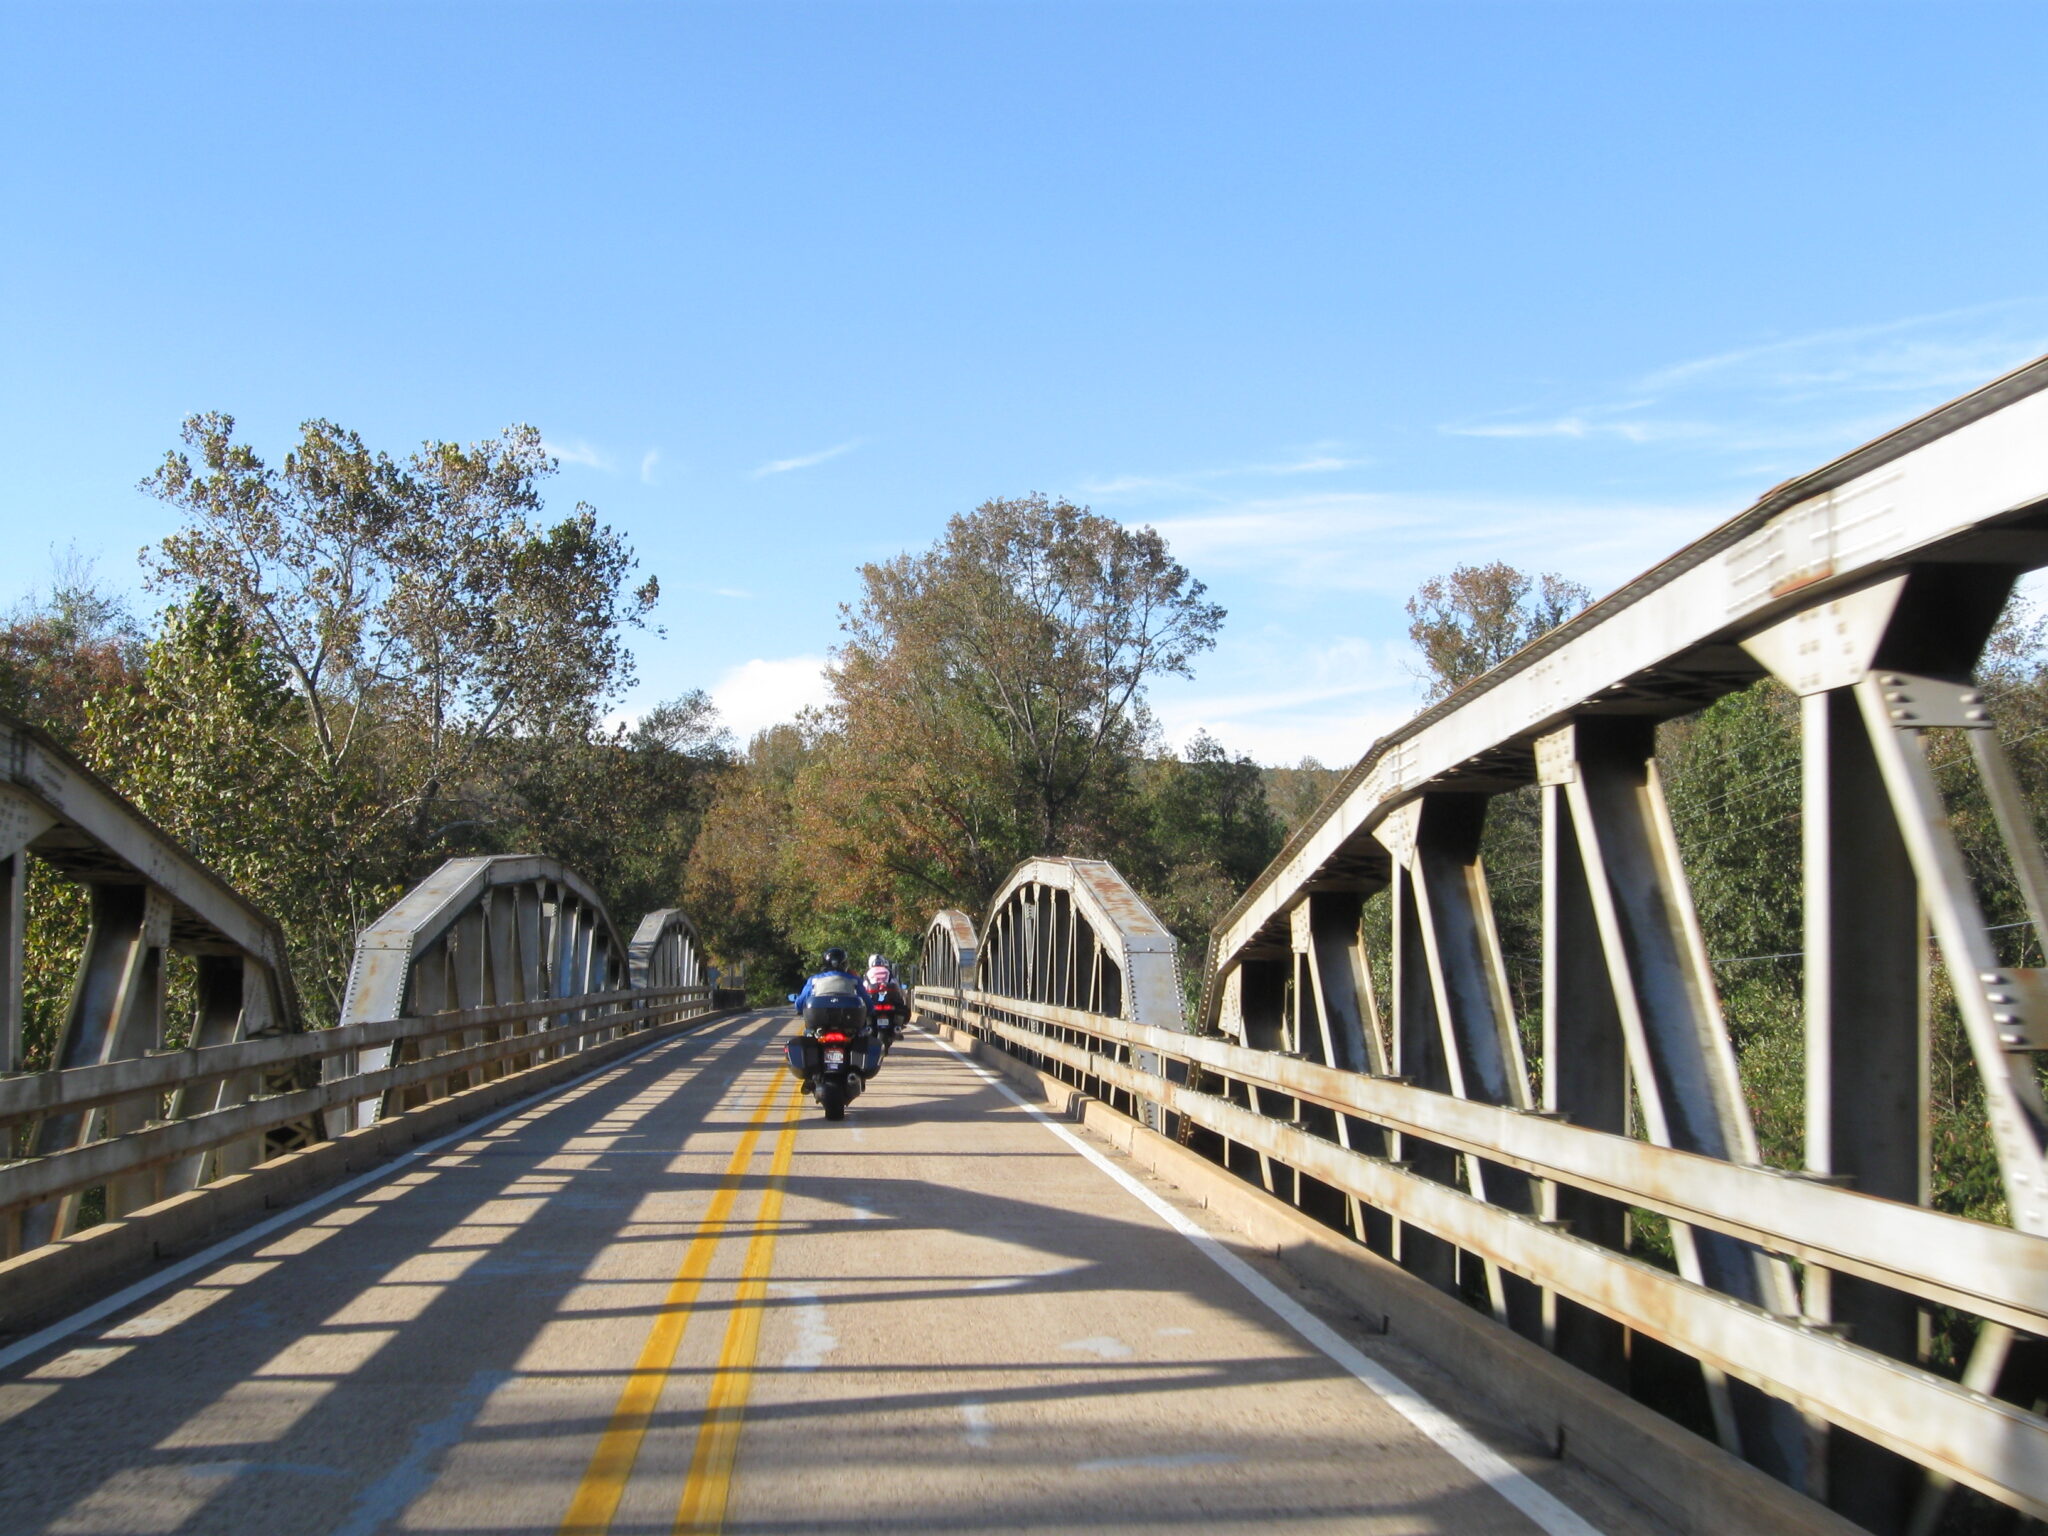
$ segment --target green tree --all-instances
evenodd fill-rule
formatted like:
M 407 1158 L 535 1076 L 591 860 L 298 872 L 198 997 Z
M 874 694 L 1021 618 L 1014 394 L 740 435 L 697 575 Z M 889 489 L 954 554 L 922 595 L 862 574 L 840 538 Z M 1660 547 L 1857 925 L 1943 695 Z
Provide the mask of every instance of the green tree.
M 464 834 L 480 852 L 546 851 L 591 878 L 621 925 L 659 908 L 683 904 L 684 874 L 719 779 L 735 761 L 730 740 L 707 693 L 695 690 L 650 708 L 637 721 L 583 734 L 510 735 L 493 744 L 484 758 L 496 805 Z
M 376 783 L 365 775 L 321 775 L 306 771 L 300 708 L 283 668 L 229 602 L 203 589 L 166 611 L 131 685 L 102 691 L 90 701 L 82 749 L 139 808 L 286 928 L 303 1001 L 315 1023 L 334 1019 L 356 934 L 407 882 L 403 854 L 373 827 Z
M 1131 530 L 1068 502 L 1035 496 L 990 502 L 950 521 L 942 538 L 926 552 L 862 568 L 862 596 L 844 612 L 847 640 L 834 659 L 829 735 L 805 810 L 829 904 L 866 907 L 907 925 L 941 903 L 979 910 L 1008 869 L 1025 856 L 1097 851 L 1111 844 L 1149 731 L 1144 689 L 1158 677 L 1191 675 L 1194 657 L 1211 646 L 1224 615 L 1151 529 Z
M 1181 945 L 1191 986 L 1199 985 L 1198 964 L 1211 926 L 1279 851 L 1285 834 L 1267 799 L 1265 772 L 1246 755 L 1232 755 L 1206 733 L 1198 732 L 1183 755 L 1162 754 L 1146 759 L 1139 772 L 1136 802 L 1121 844 L 1111 856 L 1121 871 L 1145 894 Z
M 84 731 L 88 701 L 130 682 L 142 663 L 142 637 L 124 602 L 100 585 L 91 563 L 72 555 L 60 560 L 49 592 L 20 604 L 0 626 L 0 707 L 74 747 Z
M 555 524 L 542 524 L 538 482 L 556 469 L 534 428 L 521 426 L 477 444 L 427 443 L 400 463 L 327 420 L 305 422 L 298 445 L 274 468 L 234 437 L 234 418 L 213 412 L 188 418 L 182 433 L 187 452 L 172 451 L 142 488 L 186 513 L 186 525 L 147 556 L 153 584 L 179 594 L 211 589 L 231 604 L 276 660 L 305 713 L 307 765 L 336 782 L 364 755 L 374 755 L 389 790 L 378 815 L 408 818 L 415 849 L 432 848 L 442 798 L 469 776 L 484 745 L 508 733 L 587 732 L 632 677 L 622 629 L 640 622 L 659 594 L 652 579 L 627 593 L 632 551 L 585 505 Z
M 1263 769 L 1268 802 L 1281 823 L 1285 835 L 1290 837 L 1306 823 L 1344 775 L 1345 769 L 1326 767 L 1315 757 L 1307 756 L 1294 766 L 1273 766 Z
M 1411 620 L 1409 634 L 1421 657 L 1421 674 L 1432 700 L 1446 696 L 1480 676 L 1587 605 L 1592 594 L 1582 585 L 1551 572 L 1533 576 L 1498 561 L 1480 565 L 1460 565 L 1451 574 L 1428 579 L 1405 606 Z

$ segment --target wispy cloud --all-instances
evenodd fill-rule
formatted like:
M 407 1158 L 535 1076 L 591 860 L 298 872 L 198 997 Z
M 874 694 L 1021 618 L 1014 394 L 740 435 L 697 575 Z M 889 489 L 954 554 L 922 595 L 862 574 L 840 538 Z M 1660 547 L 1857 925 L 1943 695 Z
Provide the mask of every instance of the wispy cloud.
M 1079 487 L 1083 495 L 1097 500 L 1114 500 L 1148 492 L 1185 490 L 1193 477 L 1126 475 L 1100 479 L 1082 479 Z
M 1227 679 L 1215 690 L 1199 684 L 1184 689 L 1162 690 L 1153 700 L 1154 711 L 1168 740 L 1181 747 L 1198 731 L 1207 733 L 1230 749 L 1267 763 L 1292 764 L 1310 756 L 1332 767 L 1356 761 L 1374 739 L 1412 715 L 1420 699 L 1410 651 L 1405 645 L 1352 636 L 1303 645 L 1275 634 L 1256 634 L 1244 639 L 1227 639 L 1212 671 L 1224 671 Z M 1261 678 L 1285 676 L 1292 685 L 1278 688 L 1258 686 Z
M 1741 455 L 1778 452 L 1827 456 L 2048 351 L 2048 297 L 2023 299 L 1781 337 L 1659 367 L 1616 386 L 1611 399 L 1558 412 L 1532 407 L 1439 427 L 1447 435 L 1486 439 L 1685 446 L 1708 452 Z
M 747 590 L 731 587 L 717 587 L 712 589 L 714 595 L 737 600 L 751 600 L 755 594 Z
M 1727 513 L 1725 505 L 1664 505 L 1631 501 L 1443 496 L 1334 491 L 1257 499 L 1149 522 L 1164 536 L 1177 557 L 1193 564 L 1207 562 L 1295 588 L 1373 593 L 1404 600 L 1420 582 L 1461 562 L 1498 559 L 1534 569 L 1559 569 L 1595 585 L 1617 585 L 1718 523 Z
M 864 439 L 855 438 L 818 452 L 770 461 L 757 468 L 753 473 L 755 479 L 812 467 L 845 454 L 863 445 Z
M 1293 456 L 1278 461 L 1239 463 L 1164 474 L 1123 474 L 1080 481 L 1080 492 L 1092 500 L 1111 502 L 1173 496 L 1196 496 L 1221 500 L 1231 497 L 1230 485 L 1260 478 L 1327 474 L 1364 467 L 1372 461 L 1340 452 L 1337 444 L 1324 442 L 1293 451 Z
M 564 463 L 581 465 L 609 473 L 615 467 L 609 455 L 587 441 L 580 439 L 543 439 L 542 448 L 544 452 Z
M 1704 422 L 1615 419 L 1600 420 L 1577 414 L 1546 420 L 1526 420 L 1446 427 L 1441 429 L 1452 435 L 1485 438 L 1559 438 L 1580 439 L 1606 436 L 1637 444 L 1711 435 L 1716 428 Z
M 1254 467 L 1246 472 L 1280 475 L 1296 475 L 1329 473 L 1367 466 L 1370 461 L 1364 458 L 1339 456 L 1332 454 L 1314 454 L 1294 461 Z
M 650 449 L 643 455 L 640 466 L 640 480 L 642 484 L 655 484 L 655 470 L 661 458 L 660 449 Z
M 1662 392 L 1704 380 L 1737 377 L 1772 388 L 1965 389 L 2037 354 L 2048 339 L 2048 300 L 2018 299 L 1857 326 L 1827 329 L 1738 348 L 1662 367 L 1641 380 L 1643 389 Z

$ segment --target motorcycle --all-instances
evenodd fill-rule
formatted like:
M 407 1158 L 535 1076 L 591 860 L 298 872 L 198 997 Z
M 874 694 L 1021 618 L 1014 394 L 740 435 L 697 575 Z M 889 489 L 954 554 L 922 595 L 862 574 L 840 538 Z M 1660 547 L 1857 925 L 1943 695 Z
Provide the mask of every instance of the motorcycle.
M 877 1030 L 883 1041 L 885 1053 L 900 1041 L 903 1027 L 907 1021 L 904 1016 L 905 1011 L 889 993 L 884 993 L 872 1003 L 871 1010 Z
M 878 1068 L 883 1051 L 882 1037 L 871 1019 L 865 1001 L 857 995 L 814 995 L 803 1011 L 800 1033 L 787 1041 L 785 1049 L 790 1068 L 819 1103 L 829 1121 L 843 1120 L 847 1104 L 859 1095 Z

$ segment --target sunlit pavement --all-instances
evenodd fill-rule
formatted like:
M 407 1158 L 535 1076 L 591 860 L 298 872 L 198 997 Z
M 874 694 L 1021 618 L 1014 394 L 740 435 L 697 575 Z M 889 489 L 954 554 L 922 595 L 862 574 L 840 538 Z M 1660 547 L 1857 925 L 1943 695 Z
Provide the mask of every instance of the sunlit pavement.
M 682 1037 L 494 1124 L 203 1273 L 196 1281 L 13 1368 L 0 1382 L 0 1529 L 11 1532 L 507 1532 L 1168 1530 L 1523 1533 L 1539 1528 L 1288 1327 L 1130 1194 L 929 1036 L 912 1035 L 838 1125 L 796 1094 L 777 1048 L 789 1016 L 755 1014 Z M 1594 1482 L 1480 1422 L 1493 1446 L 1604 1532 L 1654 1530 L 1636 1510 Z

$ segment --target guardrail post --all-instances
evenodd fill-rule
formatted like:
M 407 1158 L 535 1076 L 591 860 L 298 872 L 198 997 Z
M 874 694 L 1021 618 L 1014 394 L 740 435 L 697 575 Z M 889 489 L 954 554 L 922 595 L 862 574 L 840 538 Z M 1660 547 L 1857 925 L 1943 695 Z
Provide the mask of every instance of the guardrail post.
M 1409 939 L 1403 953 L 1426 974 L 1428 1022 L 1418 1015 L 1411 1034 L 1433 1025 L 1441 1037 L 1422 1068 L 1432 1079 L 1425 1084 L 1460 1097 L 1521 1110 L 1530 1107 L 1527 1071 L 1510 1004 L 1507 981 L 1479 852 L 1489 796 L 1475 793 L 1426 794 L 1388 819 L 1402 872 Z M 1468 1155 L 1462 1159 L 1466 1184 L 1474 1196 L 1523 1214 L 1536 1213 L 1534 1182 L 1522 1171 Z M 1533 1338 L 1542 1334 L 1542 1304 L 1536 1288 L 1488 1263 L 1482 1266 L 1486 1291 L 1496 1317 Z
M 1390 1070 L 1362 932 L 1363 895 L 1356 891 L 1312 892 L 1306 904 L 1304 965 L 1296 986 L 1312 1005 L 1319 1030 L 1309 1045 L 1319 1046 L 1321 1063 L 1338 1069 L 1384 1076 Z M 1345 1196 L 1346 1214 L 1353 1236 L 1385 1255 L 1391 1253 L 1392 1224 L 1386 1214 L 1364 1205 L 1354 1196 Z M 1378 1127 L 1339 1112 L 1333 1115 L 1335 1136 L 1342 1146 L 1377 1156 L 1387 1156 L 1387 1137 Z
M 1287 961 L 1276 957 L 1246 958 L 1239 968 L 1239 1006 L 1245 1042 L 1250 1048 L 1278 1052 L 1290 1050 L 1285 1005 L 1288 978 Z M 1258 1114 L 1289 1120 L 1294 1117 L 1294 1100 L 1246 1081 L 1241 1087 L 1249 1108 Z M 1259 1179 L 1266 1190 L 1292 1200 L 1295 1190 L 1277 1190 L 1271 1160 L 1264 1153 L 1253 1153 Z M 1156 1063 L 1149 1069 L 1158 1072 Z
M 92 924 L 53 1063 L 60 1069 L 95 1065 L 125 1056 L 139 1056 L 160 1044 L 164 945 L 169 935 L 169 904 L 156 890 L 144 885 L 95 884 L 91 888 Z M 109 1133 L 135 1128 L 148 1118 L 146 1106 L 121 1104 L 105 1110 L 76 1111 L 48 1116 L 37 1126 L 32 1145 L 37 1155 L 85 1144 L 103 1124 Z M 22 1218 L 22 1245 L 35 1246 L 67 1234 L 76 1224 L 81 1196 L 74 1193 L 29 1209 Z M 141 1184 L 153 1176 L 138 1175 L 109 1183 L 106 1194 L 109 1215 L 147 1203 Z
M 187 1050 L 195 1051 L 232 1042 L 239 1032 L 246 1036 L 245 1015 L 258 1013 L 254 997 L 262 991 L 260 978 L 249 973 L 256 968 L 241 955 L 201 955 L 196 958 L 197 1006 Z M 261 1137 L 177 1159 L 164 1171 L 164 1194 L 184 1193 L 207 1181 L 209 1168 L 238 1172 L 260 1160 Z M 250 1074 L 188 1084 L 172 1094 L 171 1119 L 185 1119 L 248 1100 Z

